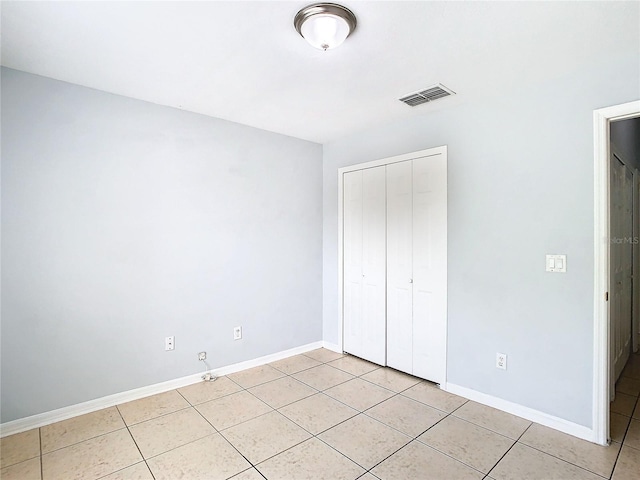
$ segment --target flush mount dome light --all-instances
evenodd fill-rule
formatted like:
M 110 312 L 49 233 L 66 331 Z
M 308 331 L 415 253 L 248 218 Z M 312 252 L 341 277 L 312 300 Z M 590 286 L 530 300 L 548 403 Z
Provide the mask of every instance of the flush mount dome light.
M 326 50 L 334 48 L 342 44 L 347 37 L 355 30 L 357 23 L 356 17 L 350 10 L 343 6 L 331 3 L 317 3 L 308 6 L 300 10 L 295 17 L 294 21 L 294 25 L 299 34 L 313 46 L 320 49 Z

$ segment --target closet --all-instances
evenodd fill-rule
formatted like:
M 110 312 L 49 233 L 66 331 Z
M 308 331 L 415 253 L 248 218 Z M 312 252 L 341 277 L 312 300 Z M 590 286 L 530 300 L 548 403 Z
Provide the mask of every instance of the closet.
M 342 217 L 342 285 L 343 351 L 438 383 L 444 382 L 446 374 L 447 283 L 447 169 L 446 146 L 341 169 Z

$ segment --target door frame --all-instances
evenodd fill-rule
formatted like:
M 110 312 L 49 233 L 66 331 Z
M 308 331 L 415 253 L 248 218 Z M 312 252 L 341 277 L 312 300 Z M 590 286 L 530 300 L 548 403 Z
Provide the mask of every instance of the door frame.
M 338 279 L 339 331 L 338 346 L 340 351 L 343 351 L 344 325 L 343 321 L 344 317 L 343 278 L 344 272 L 343 229 L 343 195 L 344 191 L 343 178 L 344 173 L 406 161 L 419 158 L 441 155 L 447 160 L 447 146 L 441 146 L 405 154 L 352 165 L 344 167 L 338 169 Z
M 610 260 L 609 235 L 610 217 L 609 213 L 610 135 L 610 125 L 612 121 L 640 117 L 640 100 L 595 110 L 593 114 L 594 128 L 594 328 L 593 337 L 594 341 L 592 419 L 593 442 L 607 446 L 609 437 L 609 357 L 610 353 L 609 342 L 609 303 L 606 297 L 609 291 L 610 274 L 609 269 Z

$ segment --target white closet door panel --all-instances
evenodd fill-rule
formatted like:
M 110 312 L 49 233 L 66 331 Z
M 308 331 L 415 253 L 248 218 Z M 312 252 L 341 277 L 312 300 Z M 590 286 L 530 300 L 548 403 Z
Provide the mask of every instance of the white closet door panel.
M 632 313 L 633 295 L 632 285 L 633 265 L 633 175 L 631 170 L 626 166 L 623 175 L 622 185 L 623 195 L 623 215 L 624 219 L 623 223 L 622 242 L 623 257 L 622 266 L 622 299 L 623 304 L 621 308 L 622 312 L 621 339 L 623 353 L 622 362 L 623 367 L 627 363 L 631 350 Z
M 444 383 L 446 376 L 447 303 L 447 160 L 439 156 L 413 160 L 413 331 L 413 374 L 437 383 Z
M 363 249 L 363 265 L 362 269 L 363 289 L 363 311 L 362 315 L 365 328 L 362 332 L 364 336 L 361 354 L 349 352 L 384 366 L 386 359 L 386 251 L 386 182 L 385 167 L 381 166 L 363 171 L 363 223 L 362 227 Z
M 610 364 L 610 373 L 611 393 L 615 392 L 613 388 L 623 369 L 629 357 L 631 348 L 632 270 L 632 237 L 633 233 L 632 216 L 633 179 L 630 170 L 612 154 L 611 161 L 611 233 L 611 270 L 610 287 L 611 291 L 610 330 L 611 355 Z
M 359 282 L 345 282 L 344 287 L 344 309 L 345 313 L 344 330 L 344 347 L 345 351 L 359 352 L 362 348 L 362 333 L 365 329 L 363 324 L 362 309 L 363 298 L 362 297 L 362 284 Z
M 412 226 L 413 221 L 412 208 L 413 199 L 412 190 L 412 161 L 405 161 L 386 166 L 387 180 L 387 365 L 410 374 L 413 370 L 413 317 Z
M 343 273 L 344 277 L 343 304 L 344 331 L 343 336 L 343 348 L 347 351 L 357 354 L 363 351 L 363 334 L 366 329 L 363 324 L 363 279 L 362 275 L 363 245 L 362 216 L 363 199 L 362 170 L 344 174 L 343 179 Z
M 387 300 L 388 304 L 387 313 L 387 365 L 401 371 L 408 373 L 412 373 L 413 369 L 413 355 L 412 348 L 413 342 L 412 337 L 413 333 L 412 318 L 412 299 L 413 293 L 411 288 L 403 287 L 392 287 L 388 287 Z

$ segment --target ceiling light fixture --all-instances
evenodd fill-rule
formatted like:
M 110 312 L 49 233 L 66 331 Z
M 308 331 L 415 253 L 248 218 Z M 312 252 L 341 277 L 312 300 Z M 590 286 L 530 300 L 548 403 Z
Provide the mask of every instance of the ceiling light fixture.
M 326 50 L 334 48 L 342 44 L 347 37 L 355 30 L 357 23 L 356 18 L 352 11 L 341 5 L 330 3 L 317 3 L 308 6 L 300 10 L 294 18 L 294 25 L 299 34 L 313 46 L 320 49 Z

